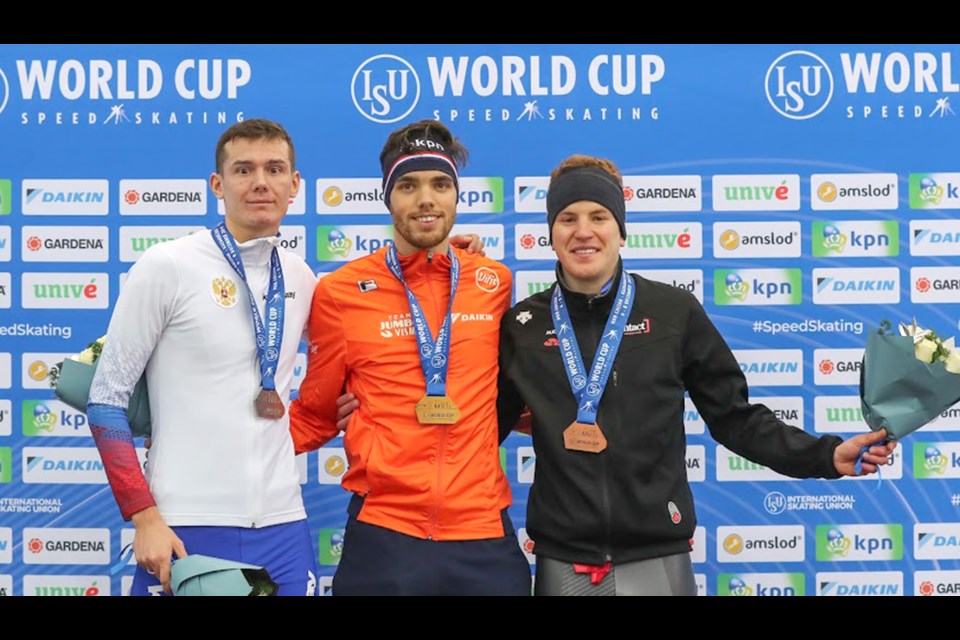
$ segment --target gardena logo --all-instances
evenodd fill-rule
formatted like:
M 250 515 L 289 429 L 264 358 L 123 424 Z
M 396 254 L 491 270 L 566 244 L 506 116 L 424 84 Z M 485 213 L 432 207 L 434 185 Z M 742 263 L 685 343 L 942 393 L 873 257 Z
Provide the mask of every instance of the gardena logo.
M 827 107 L 833 96 L 834 83 L 832 73 L 824 60 L 815 54 L 800 50 L 794 50 L 781 55 L 771 64 L 766 75 L 765 86 L 767 98 L 773 108 L 784 117 L 797 120 L 805 120 L 815 117 Z
M 420 95 L 420 80 L 412 65 L 402 58 L 388 54 L 382 54 L 367 59 L 359 65 L 353 76 L 351 84 L 351 92 L 354 104 L 360 113 L 366 118 L 374 122 L 385 124 L 397 122 L 407 116 L 417 105 Z

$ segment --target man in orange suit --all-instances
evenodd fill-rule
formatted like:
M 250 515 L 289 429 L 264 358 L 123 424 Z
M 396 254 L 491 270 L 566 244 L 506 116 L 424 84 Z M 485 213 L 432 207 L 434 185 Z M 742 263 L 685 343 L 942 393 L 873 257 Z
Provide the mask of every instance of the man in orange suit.
M 338 269 L 318 283 L 312 304 L 308 371 L 291 410 L 291 428 L 297 453 L 318 448 L 337 435 L 337 399 L 344 387 L 360 401 L 343 434 L 349 467 L 341 485 L 354 494 L 349 504 L 343 551 L 333 584 L 334 595 L 530 595 L 530 573 L 506 510 L 511 502 L 510 487 L 500 465 L 496 406 L 498 335 L 501 318 L 510 305 L 513 275 L 501 263 L 451 247 L 448 238 L 455 221 L 460 171 L 468 152 L 442 123 L 425 119 L 392 132 L 382 150 L 383 194 L 395 226 L 395 243 Z

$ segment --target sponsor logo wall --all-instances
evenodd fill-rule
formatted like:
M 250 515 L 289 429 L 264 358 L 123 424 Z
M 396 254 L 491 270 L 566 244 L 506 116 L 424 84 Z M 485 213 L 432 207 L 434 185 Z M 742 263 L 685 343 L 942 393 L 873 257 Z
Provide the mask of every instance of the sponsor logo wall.
M 865 430 L 857 392 L 866 336 L 883 320 L 924 323 L 946 337 L 960 332 L 960 222 L 960 181 L 953 144 L 960 128 L 960 47 L 945 45 L 444 45 L 244 46 L 0 45 L 0 132 L 3 136 L 0 192 L 0 595 L 120 595 L 130 589 L 129 528 L 118 516 L 85 416 L 55 399 L 45 378 L 51 367 L 104 333 L 127 272 L 147 250 L 215 226 L 224 214 L 208 183 L 217 137 L 229 125 L 252 116 L 279 119 L 292 129 L 302 179 L 279 240 L 322 275 L 394 242 L 376 160 L 387 134 L 399 125 L 428 117 L 445 121 L 471 152 L 461 176 L 455 232 L 480 234 L 489 255 L 514 271 L 514 301 L 547 291 L 557 279 L 545 211 L 550 172 L 565 155 L 585 152 L 612 159 L 622 171 L 627 235 L 621 252 L 626 270 L 686 291 L 701 303 L 729 344 L 750 386 L 751 401 L 766 403 L 777 417 L 814 435 L 852 436 Z M 687 472 L 698 509 L 694 552 L 698 589 L 704 595 L 957 595 L 960 591 L 960 404 L 905 440 L 881 476 L 840 481 L 796 480 L 717 443 L 698 407 L 688 397 L 683 408 Z M 349 465 L 341 437 L 299 459 L 302 486 L 327 594 L 342 548 L 348 496 L 338 485 Z M 529 437 L 514 433 L 504 443 L 500 456 L 515 497 L 510 513 L 529 559 L 536 542 L 526 535 L 526 506 L 537 460 Z M 294 373 L 297 387 L 307 368 L 303 345 Z M 402 337 L 404 319 L 386 329 Z M 658 332 L 656 317 L 643 331 Z

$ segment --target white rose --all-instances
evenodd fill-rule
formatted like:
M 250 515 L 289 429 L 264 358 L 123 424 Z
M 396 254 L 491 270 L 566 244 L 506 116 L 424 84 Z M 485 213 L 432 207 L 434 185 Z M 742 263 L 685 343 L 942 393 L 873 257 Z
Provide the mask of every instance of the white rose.
M 88 364 L 93 364 L 94 360 L 94 354 L 92 348 L 87 348 L 79 354 L 76 358 L 77 361 Z
M 96 343 L 102 346 L 105 344 L 106 337 L 104 335 L 96 340 Z
M 956 374 L 960 374 L 960 354 L 956 351 L 951 351 L 943 360 L 945 369 L 950 372 Z
M 919 360 L 926 363 L 933 363 L 933 355 L 936 350 L 938 345 L 932 340 L 928 339 L 923 339 L 915 345 L 915 357 Z

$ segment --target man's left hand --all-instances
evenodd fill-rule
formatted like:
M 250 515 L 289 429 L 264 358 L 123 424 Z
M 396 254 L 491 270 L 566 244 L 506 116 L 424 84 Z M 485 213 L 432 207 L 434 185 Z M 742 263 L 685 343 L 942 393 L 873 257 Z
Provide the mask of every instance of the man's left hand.
M 477 253 L 482 256 L 486 255 L 484 251 L 484 244 L 478 234 L 472 233 L 467 234 L 459 234 L 450 236 L 449 241 L 452 246 L 464 250 L 468 253 L 473 254 Z

